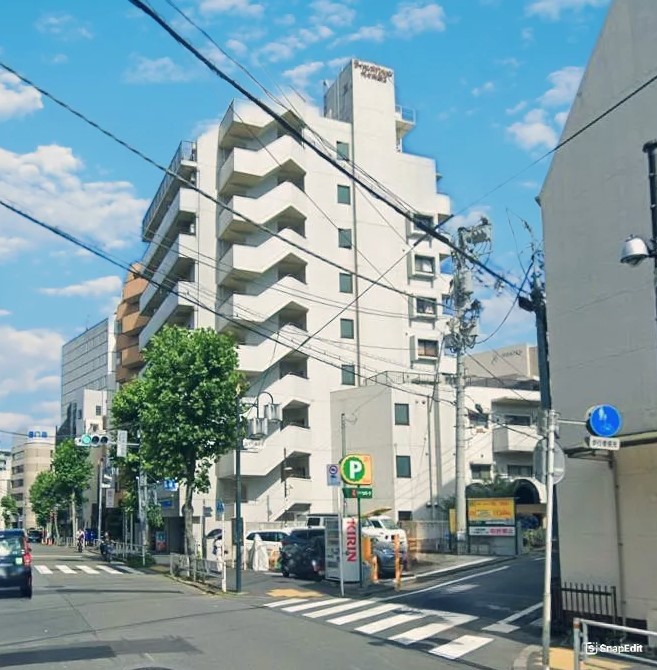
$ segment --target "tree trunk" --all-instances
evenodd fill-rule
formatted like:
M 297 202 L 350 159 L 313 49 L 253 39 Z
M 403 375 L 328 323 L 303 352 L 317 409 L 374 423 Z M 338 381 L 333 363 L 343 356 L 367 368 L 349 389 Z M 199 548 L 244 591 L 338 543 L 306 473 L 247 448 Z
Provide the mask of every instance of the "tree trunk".
M 185 552 L 190 562 L 194 558 L 195 550 L 195 544 L 193 532 L 193 506 L 192 502 L 193 494 L 193 486 L 191 483 L 186 485 L 185 490 L 185 501 L 183 511 L 184 517 L 185 539 Z M 193 478 L 188 480 L 193 482 Z
M 74 542 L 77 534 L 77 522 L 76 511 L 75 496 L 74 492 L 71 496 L 71 519 L 72 537 Z

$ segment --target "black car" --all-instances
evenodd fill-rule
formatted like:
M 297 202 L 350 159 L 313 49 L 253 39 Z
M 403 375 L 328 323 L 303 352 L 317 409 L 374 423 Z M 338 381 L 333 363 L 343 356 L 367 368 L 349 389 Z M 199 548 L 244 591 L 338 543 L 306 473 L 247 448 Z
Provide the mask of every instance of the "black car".
M 378 578 L 390 578 L 395 577 L 395 552 L 394 545 L 389 542 L 381 541 L 374 543 L 372 550 L 377 559 Z M 407 553 L 400 549 L 399 555 L 400 561 L 400 567 L 402 571 L 407 569 Z
M 28 598 L 32 598 L 32 560 L 31 551 L 25 531 L 21 529 L 0 530 L 0 588 L 19 588 L 22 596 Z
M 310 544 L 313 540 L 318 539 L 324 542 L 325 532 L 325 528 L 299 528 L 297 529 L 292 529 L 289 534 L 282 538 L 281 542 L 280 559 L 281 571 L 284 577 L 293 574 L 297 574 L 290 568 L 298 559 L 298 553 Z
M 288 549 L 285 562 L 282 561 L 282 573 L 285 578 L 294 575 L 298 577 L 319 580 L 323 579 L 325 572 L 325 546 L 323 537 L 314 537 L 307 543 L 300 543 L 292 545 L 288 545 Z
M 34 529 L 28 531 L 27 534 L 28 540 L 30 544 L 41 543 L 43 539 L 43 533 L 39 530 Z

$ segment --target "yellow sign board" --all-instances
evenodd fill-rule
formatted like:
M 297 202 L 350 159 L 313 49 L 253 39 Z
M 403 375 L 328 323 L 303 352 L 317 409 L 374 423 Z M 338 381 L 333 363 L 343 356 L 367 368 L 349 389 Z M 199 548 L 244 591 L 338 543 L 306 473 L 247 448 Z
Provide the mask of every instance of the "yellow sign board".
M 506 526 L 515 524 L 515 500 L 512 498 L 478 498 L 476 499 L 468 499 L 468 521 L 469 525 L 479 525 L 483 526 L 498 525 Z
M 456 534 L 456 512 L 455 508 L 450 508 L 449 511 L 449 530 L 451 534 Z
M 372 486 L 372 459 L 370 455 L 364 454 L 349 454 L 341 460 L 339 464 L 341 477 L 344 483 L 349 485 L 368 486 Z

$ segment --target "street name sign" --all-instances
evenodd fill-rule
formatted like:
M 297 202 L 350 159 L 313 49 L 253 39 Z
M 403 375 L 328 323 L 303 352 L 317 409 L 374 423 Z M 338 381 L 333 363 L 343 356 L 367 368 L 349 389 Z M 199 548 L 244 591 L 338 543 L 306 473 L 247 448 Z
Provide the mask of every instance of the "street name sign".
M 370 455 L 360 454 L 351 454 L 344 457 L 340 462 L 340 475 L 344 484 L 370 486 L 372 483 L 372 460 Z
M 373 499 L 373 489 L 370 487 L 360 487 L 356 488 L 344 487 L 343 491 L 345 498 L 368 499 Z
M 591 435 L 587 437 L 588 446 L 592 449 L 614 451 L 619 450 L 621 442 L 619 438 L 605 438 Z
M 128 433 L 126 430 L 117 430 L 117 440 L 116 444 L 117 450 L 117 457 L 127 457 Z

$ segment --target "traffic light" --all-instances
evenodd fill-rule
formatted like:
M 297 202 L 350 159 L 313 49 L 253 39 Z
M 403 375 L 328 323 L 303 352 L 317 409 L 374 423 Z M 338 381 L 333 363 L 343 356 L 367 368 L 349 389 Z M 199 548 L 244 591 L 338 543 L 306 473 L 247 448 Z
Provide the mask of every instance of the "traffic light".
M 103 433 L 84 433 L 81 437 L 75 438 L 75 443 L 77 446 L 98 447 L 109 445 L 109 437 Z

